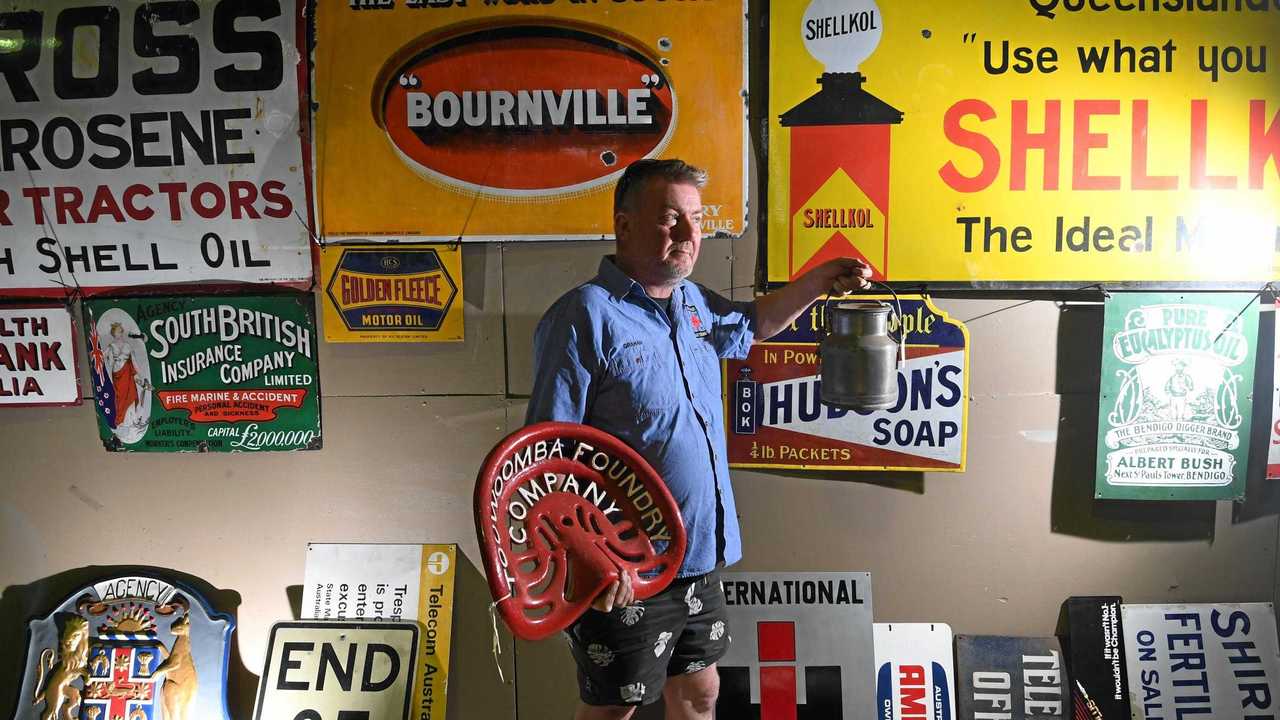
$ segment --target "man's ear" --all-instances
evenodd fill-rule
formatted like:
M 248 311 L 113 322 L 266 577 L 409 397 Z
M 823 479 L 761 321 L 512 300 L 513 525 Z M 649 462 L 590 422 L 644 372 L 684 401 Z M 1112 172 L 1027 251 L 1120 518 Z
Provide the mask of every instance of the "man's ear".
M 620 243 L 624 238 L 629 232 L 630 228 L 630 220 L 629 215 L 625 212 L 617 212 L 614 216 L 614 225 L 615 237 Z

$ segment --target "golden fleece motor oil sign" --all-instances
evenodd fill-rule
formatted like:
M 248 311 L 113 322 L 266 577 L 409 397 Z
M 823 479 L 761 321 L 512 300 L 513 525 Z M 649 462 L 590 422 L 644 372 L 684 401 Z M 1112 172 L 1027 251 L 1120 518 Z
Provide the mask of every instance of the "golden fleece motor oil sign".
M 704 232 L 741 233 L 745 215 L 744 5 L 741 1 L 505 4 L 397 1 L 320 3 L 316 10 L 315 157 L 318 211 L 323 237 L 334 240 L 398 240 L 404 238 L 451 240 L 604 238 L 612 233 L 612 187 L 628 163 L 641 158 L 678 156 L 709 170 L 710 182 L 704 192 Z

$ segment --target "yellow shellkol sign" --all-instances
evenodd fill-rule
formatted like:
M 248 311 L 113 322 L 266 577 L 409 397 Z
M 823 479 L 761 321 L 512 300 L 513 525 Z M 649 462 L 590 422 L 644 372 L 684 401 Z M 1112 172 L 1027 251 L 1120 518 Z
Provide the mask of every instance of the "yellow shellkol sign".
M 329 342 L 433 342 L 460 341 L 464 339 L 462 265 L 460 248 L 455 245 L 396 245 L 327 246 L 321 249 L 321 266 L 324 289 L 323 310 L 325 337 Z
M 316 7 L 314 166 L 320 232 L 326 239 L 398 240 L 596 239 L 612 235 L 612 187 L 631 161 L 648 157 L 680 157 L 709 171 L 703 232 L 742 233 L 745 219 L 745 3 L 741 0 L 522 4 L 465 2 L 333 2 Z
M 1029 283 L 1069 286 L 1091 282 L 1250 283 L 1280 277 L 1280 70 L 1280 6 L 1269 0 L 1018 0 L 993 6 L 972 0 L 938 3 L 879 0 L 789 0 L 770 4 L 769 163 L 767 281 L 784 283 L 831 256 L 850 255 L 866 258 L 879 278 L 900 281 Z

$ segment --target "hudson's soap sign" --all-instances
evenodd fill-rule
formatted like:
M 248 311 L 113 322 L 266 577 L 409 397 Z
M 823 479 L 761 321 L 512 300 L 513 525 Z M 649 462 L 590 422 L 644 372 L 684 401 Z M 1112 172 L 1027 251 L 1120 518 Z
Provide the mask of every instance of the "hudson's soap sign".
M 680 156 L 708 169 L 712 180 L 704 192 L 706 232 L 742 233 L 745 214 L 744 2 L 623 3 L 321 3 L 316 12 L 317 43 L 315 92 L 317 198 L 322 235 L 331 240 L 460 240 L 602 238 L 612 233 L 612 186 L 628 163 L 645 157 Z
M 295 450 L 320 448 L 319 391 L 313 307 L 311 295 L 261 296 L 159 297 L 86 300 L 84 317 L 100 435 L 107 450 L 173 452 Z
M 746 360 L 725 362 L 729 462 L 732 467 L 864 469 L 917 469 L 963 471 L 965 462 L 969 346 L 967 328 L 921 296 L 902 296 L 902 316 L 890 320 L 890 336 L 906 340 L 906 362 L 897 372 L 898 397 L 889 409 L 862 414 L 822 404 L 817 338 L 824 321 L 825 302 L 820 300 L 799 316 L 792 328 L 753 346 Z

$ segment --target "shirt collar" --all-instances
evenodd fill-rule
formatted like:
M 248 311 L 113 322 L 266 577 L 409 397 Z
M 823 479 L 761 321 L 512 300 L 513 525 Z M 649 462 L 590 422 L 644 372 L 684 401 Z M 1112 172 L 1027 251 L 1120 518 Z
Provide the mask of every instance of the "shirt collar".
M 602 257 L 598 270 L 598 279 L 601 286 L 605 288 L 615 300 L 621 300 L 633 289 L 642 296 L 646 296 L 644 289 L 638 283 L 619 268 L 616 264 L 615 255 L 607 255 Z M 684 284 L 688 280 L 684 280 L 675 288 L 683 291 Z

